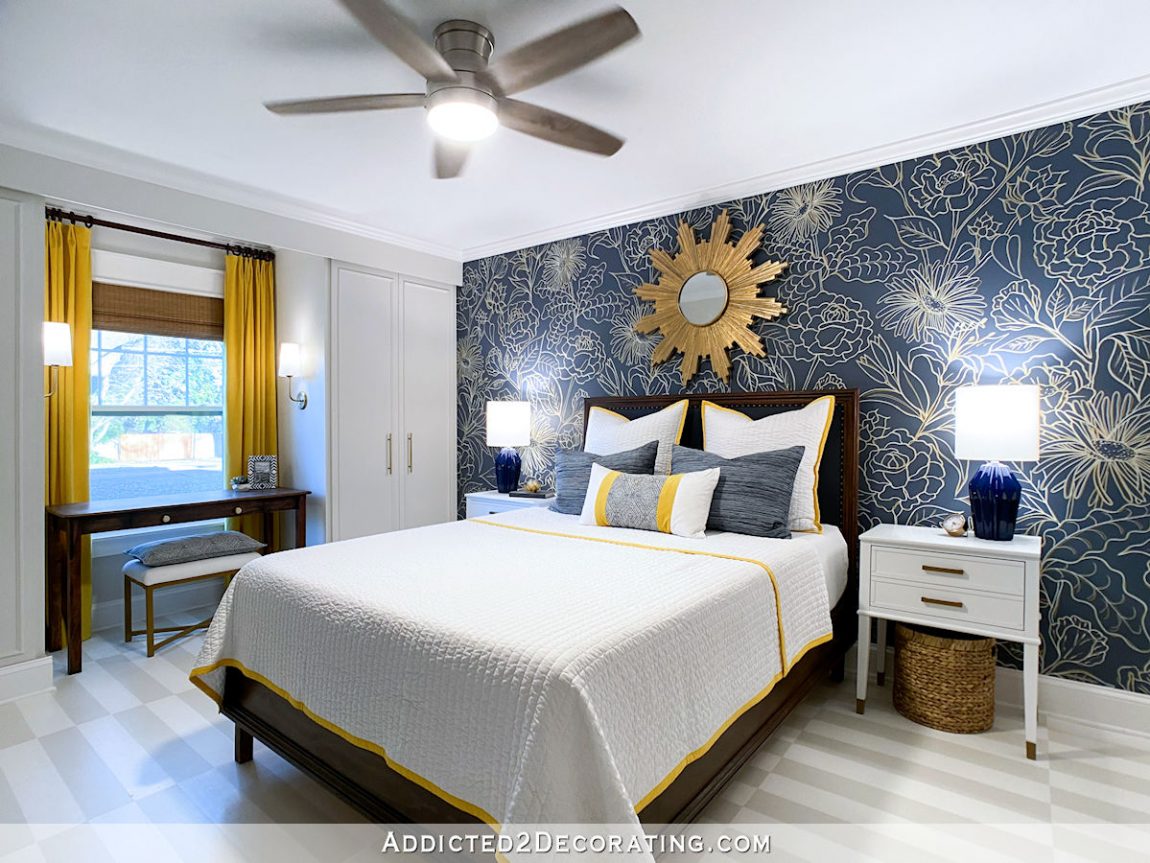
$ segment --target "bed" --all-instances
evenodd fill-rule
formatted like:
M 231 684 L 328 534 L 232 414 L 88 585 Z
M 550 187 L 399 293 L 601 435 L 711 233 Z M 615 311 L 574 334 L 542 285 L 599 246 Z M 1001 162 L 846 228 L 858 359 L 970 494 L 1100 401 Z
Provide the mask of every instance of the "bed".
M 233 580 L 192 677 L 236 724 L 236 760 L 250 760 L 253 736 L 314 777 L 375 821 L 432 824 L 626 823 L 661 824 L 692 820 L 811 688 L 828 675 L 841 680 L 844 656 L 857 630 L 857 390 L 708 395 L 705 399 L 756 417 L 799 407 L 830 393 L 837 399 L 819 474 L 818 494 L 825 532 L 784 541 L 718 533 L 702 541 L 629 530 L 578 525 L 576 517 L 534 509 L 282 553 L 254 563 Z M 585 410 L 599 405 L 630 417 L 645 416 L 684 397 L 587 398 Z M 700 445 L 699 396 L 691 396 L 682 444 Z

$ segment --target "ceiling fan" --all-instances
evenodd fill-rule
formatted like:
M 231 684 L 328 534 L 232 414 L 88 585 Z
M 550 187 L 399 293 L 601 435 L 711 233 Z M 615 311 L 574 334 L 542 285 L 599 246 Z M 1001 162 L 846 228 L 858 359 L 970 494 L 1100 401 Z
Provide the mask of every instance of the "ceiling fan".
M 400 93 L 270 102 L 264 106 L 280 116 L 424 107 L 435 135 L 434 172 L 439 179 L 459 176 L 469 153 L 468 143 L 490 136 L 500 125 L 556 144 L 605 156 L 613 155 L 624 143 L 623 139 L 591 125 L 547 108 L 510 98 L 517 93 L 566 74 L 606 54 L 639 35 L 638 25 L 626 11 L 617 7 L 537 39 L 489 62 L 494 48 L 494 36 L 489 29 L 468 20 L 446 20 L 434 30 L 435 46 L 429 45 L 406 19 L 381 0 L 338 0 L 370 34 L 428 81 L 424 93 Z

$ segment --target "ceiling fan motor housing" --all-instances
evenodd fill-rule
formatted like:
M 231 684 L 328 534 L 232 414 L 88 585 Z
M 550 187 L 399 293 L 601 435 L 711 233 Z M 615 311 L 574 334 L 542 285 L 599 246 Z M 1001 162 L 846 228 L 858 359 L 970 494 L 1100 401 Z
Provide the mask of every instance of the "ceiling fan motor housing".
M 488 29 L 474 22 L 464 20 L 454 19 L 442 23 L 434 31 L 435 47 L 453 69 L 459 72 L 477 73 L 483 71 L 487 65 L 494 48 L 494 36 Z

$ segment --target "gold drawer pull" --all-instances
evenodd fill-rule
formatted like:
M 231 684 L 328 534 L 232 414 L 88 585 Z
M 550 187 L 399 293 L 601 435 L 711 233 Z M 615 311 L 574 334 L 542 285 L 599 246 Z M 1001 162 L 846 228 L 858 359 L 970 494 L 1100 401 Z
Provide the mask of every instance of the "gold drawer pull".
M 921 596 L 921 600 L 923 603 L 955 608 L 963 608 L 964 606 L 963 602 L 959 601 L 939 599 L 925 596 Z
M 937 573 L 953 575 L 964 575 L 964 569 L 943 567 L 923 564 L 921 568 L 925 572 Z

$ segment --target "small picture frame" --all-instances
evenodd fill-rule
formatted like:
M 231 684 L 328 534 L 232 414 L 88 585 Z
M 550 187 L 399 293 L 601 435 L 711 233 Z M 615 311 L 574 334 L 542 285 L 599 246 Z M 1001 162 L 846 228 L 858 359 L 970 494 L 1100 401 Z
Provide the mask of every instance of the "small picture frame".
M 253 455 L 248 457 L 248 487 L 253 490 L 274 489 L 278 487 L 278 476 L 277 455 Z

